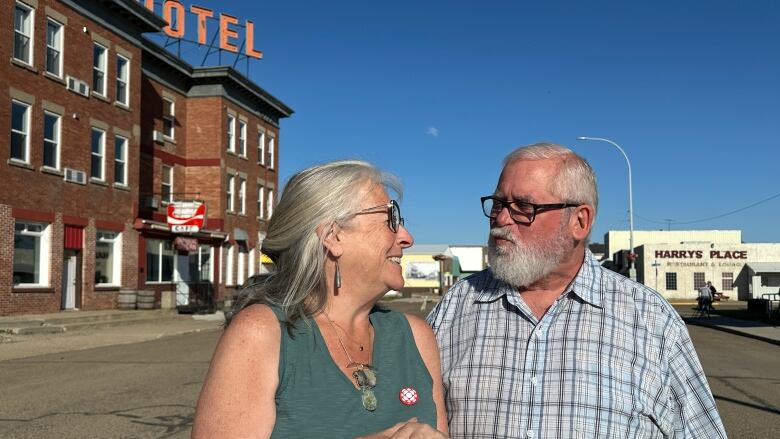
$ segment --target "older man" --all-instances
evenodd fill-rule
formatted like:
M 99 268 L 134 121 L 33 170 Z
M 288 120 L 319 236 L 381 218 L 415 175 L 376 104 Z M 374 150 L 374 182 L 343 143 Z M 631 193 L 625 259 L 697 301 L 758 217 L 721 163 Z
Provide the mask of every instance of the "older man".
M 597 209 L 596 177 L 586 161 L 567 148 L 551 144 L 533 144 L 508 154 L 494 194 L 482 199 L 483 212 L 490 218 L 489 256 L 490 268 L 457 283 L 428 317 L 440 346 L 444 384 L 452 438 L 515 438 L 672 437 L 711 438 L 726 437 L 715 403 L 684 323 L 672 307 L 657 292 L 601 267 L 586 247 Z

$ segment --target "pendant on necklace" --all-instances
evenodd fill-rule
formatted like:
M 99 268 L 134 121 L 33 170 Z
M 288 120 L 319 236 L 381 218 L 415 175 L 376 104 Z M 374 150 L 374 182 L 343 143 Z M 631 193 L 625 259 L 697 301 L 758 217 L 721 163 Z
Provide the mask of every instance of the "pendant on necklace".
M 364 351 L 364 347 L 363 346 L 359 346 L 359 351 L 362 351 L 360 352 Z

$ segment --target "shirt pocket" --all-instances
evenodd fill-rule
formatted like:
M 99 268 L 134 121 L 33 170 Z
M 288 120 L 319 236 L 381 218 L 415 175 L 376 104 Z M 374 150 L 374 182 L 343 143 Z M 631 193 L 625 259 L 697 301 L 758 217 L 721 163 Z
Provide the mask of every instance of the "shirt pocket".
M 575 415 L 575 437 L 587 438 L 606 437 L 631 437 L 635 432 L 636 422 L 641 411 L 641 403 L 639 399 L 638 387 L 631 370 L 624 365 L 608 360 L 602 363 L 595 362 L 580 364 L 575 382 L 575 394 L 573 400 L 573 411 Z

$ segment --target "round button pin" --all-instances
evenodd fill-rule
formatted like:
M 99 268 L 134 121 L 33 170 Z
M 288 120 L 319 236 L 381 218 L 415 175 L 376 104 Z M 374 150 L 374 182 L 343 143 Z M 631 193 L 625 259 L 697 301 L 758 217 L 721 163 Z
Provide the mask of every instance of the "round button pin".
M 419 397 L 418 393 L 413 387 L 407 387 L 400 390 L 399 397 L 400 401 L 405 405 L 414 405 L 418 401 Z

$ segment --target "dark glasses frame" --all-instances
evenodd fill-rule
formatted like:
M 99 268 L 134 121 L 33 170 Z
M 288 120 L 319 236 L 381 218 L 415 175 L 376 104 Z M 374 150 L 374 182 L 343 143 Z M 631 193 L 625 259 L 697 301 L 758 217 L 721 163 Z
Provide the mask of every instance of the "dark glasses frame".
M 401 225 L 404 226 L 405 220 L 401 215 L 399 204 L 394 200 L 390 200 L 388 203 L 364 209 L 355 213 L 354 215 L 372 213 L 379 213 L 377 212 L 371 212 L 381 208 L 387 209 L 386 210 L 388 217 L 387 223 L 392 232 L 397 233 Z
M 581 203 L 564 203 L 538 204 L 521 201 L 511 201 L 493 196 L 486 196 L 480 198 L 484 215 L 489 218 L 495 219 L 504 208 L 507 207 L 511 219 L 517 223 L 528 225 L 533 223 L 537 214 L 541 211 L 562 209 L 566 208 L 583 206 Z

